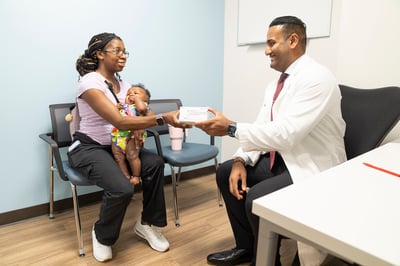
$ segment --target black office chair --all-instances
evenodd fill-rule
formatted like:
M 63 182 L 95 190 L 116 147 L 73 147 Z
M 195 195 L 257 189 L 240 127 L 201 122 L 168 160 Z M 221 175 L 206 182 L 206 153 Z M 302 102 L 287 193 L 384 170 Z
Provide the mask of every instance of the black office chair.
M 341 109 L 342 107 L 342 116 L 346 123 L 346 127 L 344 139 L 347 158 L 349 160 L 355 157 L 371 150 L 381 145 L 382 142 L 389 133 L 396 125 L 400 119 L 400 87 L 395 86 L 371 89 L 362 89 L 351 87 L 344 85 L 339 85 L 342 96 Z
M 67 149 L 72 141 L 70 133 L 70 123 L 65 119 L 66 115 L 70 113 L 75 104 L 73 103 L 65 103 L 63 104 L 54 104 L 49 106 L 52 128 L 52 132 L 41 134 L 38 136 L 42 139 L 49 145 L 50 182 L 50 197 L 49 201 L 50 205 L 49 217 L 50 219 L 54 218 L 53 212 L 54 198 L 54 172 L 57 171 L 61 179 L 69 182 L 71 186 L 77 235 L 78 241 L 78 248 L 79 256 L 85 256 L 83 244 L 82 229 L 80 219 L 78 197 L 76 187 L 79 186 L 86 186 L 95 185 L 95 183 L 89 180 L 78 172 L 78 171 L 70 167 L 67 159 L 65 159 L 61 156 L 63 148 Z
M 215 168 L 217 168 L 218 164 L 217 156 L 219 152 L 218 148 L 215 145 L 215 139 L 212 135 L 210 138 L 210 144 L 203 144 L 186 142 L 185 137 L 182 146 L 182 150 L 178 151 L 172 151 L 170 142 L 161 136 L 169 134 L 168 124 L 157 126 L 147 129 L 148 137 L 154 137 L 156 148 L 149 148 L 149 150 L 157 154 L 164 159 L 165 163 L 169 164 L 171 169 L 171 176 L 173 189 L 173 193 L 175 217 L 175 222 L 176 226 L 180 226 L 178 201 L 177 196 L 177 186 L 180 179 L 182 167 L 195 165 L 201 163 L 211 160 L 214 160 L 215 164 Z M 150 100 L 149 105 L 150 109 L 154 111 L 154 113 L 163 113 L 179 109 L 182 105 L 180 99 L 157 99 L 153 100 Z M 219 205 L 222 206 L 222 198 L 218 189 L 218 197 Z M 178 174 L 175 173 L 175 167 L 178 167 Z
M 344 85 L 339 85 L 342 96 L 341 106 L 342 112 L 342 116 L 346 123 L 346 127 L 344 139 L 347 158 L 348 160 L 371 150 L 379 146 L 387 135 L 396 125 L 400 119 L 400 87 L 388 87 L 372 89 L 363 89 L 355 88 Z M 296 259 L 293 265 L 299 265 L 298 258 L 296 255 Z M 275 261 L 279 262 L 279 252 Z M 280 239 L 285 237 L 279 235 Z
M 344 85 L 339 85 L 342 95 L 342 101 L 341 105 L 343 118 L 346 123 L 345 137 L 344 137 L 347 159 L 350 159 L 379 146 L 387 135 L 396 125 L 400 118 L 400 87 L 388 87 L 372 89 L 363 89 L 355 88 Z

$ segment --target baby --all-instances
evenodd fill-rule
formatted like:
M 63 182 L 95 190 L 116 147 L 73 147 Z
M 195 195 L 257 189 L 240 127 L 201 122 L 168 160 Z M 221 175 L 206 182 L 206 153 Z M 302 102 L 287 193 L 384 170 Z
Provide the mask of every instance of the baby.
M 113 155 L 117 163 L 126 177 L 132 185 L 138 185 L 141 181 L 141 162 L 139 156 L 140 151 L 143 146 L 144 141 L 146 137 L 146 134 L 144 130 L 120 130 L 116 128 L 113 128 L 111 133 L 112 143 L 112 149 Z M 124 104 L 117 104 L 122 116 L 143 116 L 148 114 L 148 103 L 151 95 L 149 91 L 141 84 L 131 86 L 127 93 Z M 129 163 L 130 171 L 128 167 L 127 162 Z

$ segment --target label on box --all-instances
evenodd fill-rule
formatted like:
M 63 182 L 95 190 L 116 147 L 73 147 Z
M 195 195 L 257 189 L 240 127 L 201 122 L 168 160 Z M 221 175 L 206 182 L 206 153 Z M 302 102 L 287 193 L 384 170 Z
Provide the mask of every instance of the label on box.
M 193 123 L 205 120 L 209 119 L 208 118 L 208 107 L 191 107 L 184 106 L 180 107 L 179 121 L 189 123 Z

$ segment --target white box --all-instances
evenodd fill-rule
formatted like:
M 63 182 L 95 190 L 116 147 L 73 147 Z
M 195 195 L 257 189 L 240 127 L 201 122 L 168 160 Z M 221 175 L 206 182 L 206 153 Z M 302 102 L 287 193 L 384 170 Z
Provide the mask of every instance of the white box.
M 180 108 L 179 121 L 187 123 L 193 123 L 206 120 L 208 119 L 208 107 L 191 107 L 183 106 L 181 107 Z

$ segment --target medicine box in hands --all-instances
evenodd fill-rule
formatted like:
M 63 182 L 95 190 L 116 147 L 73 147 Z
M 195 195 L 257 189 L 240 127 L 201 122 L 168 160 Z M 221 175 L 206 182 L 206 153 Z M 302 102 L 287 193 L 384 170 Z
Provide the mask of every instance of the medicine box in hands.
M 205 120 L 209 119 L 208 118 L 208 107 L 193 107 L 182 106 L 180 109 L 179 117 L 179 121 L 187 123 L 193 123 Z

